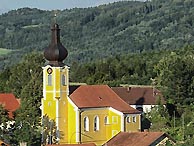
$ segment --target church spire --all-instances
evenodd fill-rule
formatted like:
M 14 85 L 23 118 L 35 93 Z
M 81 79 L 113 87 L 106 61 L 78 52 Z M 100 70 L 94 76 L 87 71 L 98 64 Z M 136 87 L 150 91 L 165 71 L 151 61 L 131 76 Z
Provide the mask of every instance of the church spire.
M 56 67 L 65 65 L 63 64 L 63 60 L 67 57 L 68 53 L 65 47 L 61 44 L 60 39 L 60 32 L 59 25 L 56 23 L 55 22 L 51 29 L 52 32 L 51 41 L 50 45 L 46 48 L 44 52 L 44 56 L 49 62 L 48 64 L 52 66 L 56 66 Z

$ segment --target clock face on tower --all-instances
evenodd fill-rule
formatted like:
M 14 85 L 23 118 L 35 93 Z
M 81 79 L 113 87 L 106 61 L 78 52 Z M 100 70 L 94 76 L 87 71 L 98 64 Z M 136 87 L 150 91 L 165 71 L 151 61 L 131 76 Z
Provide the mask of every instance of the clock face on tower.
M 53 71 L 52 68 L 49 67 L 47 70 L 48 75 L 49 74 L 52 74 Z

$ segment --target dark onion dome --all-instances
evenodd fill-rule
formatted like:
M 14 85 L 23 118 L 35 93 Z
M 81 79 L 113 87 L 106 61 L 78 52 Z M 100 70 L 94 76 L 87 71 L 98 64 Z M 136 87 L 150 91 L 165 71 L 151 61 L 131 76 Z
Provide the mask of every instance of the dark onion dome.
M 52 32 L 51 43 L 48 47 L 49 48 L 46 48 L 44 52 L 44 56 L 49 62 L 48 64 L 52 66 L 63 66 L 64 64 L 63 65 L 63 60 L 67 57 L 68 53 L 65 47 L 61 44 L 60 39 L 60 31 L 59 26 L 58 24 L 54 24 L 51 29 Z

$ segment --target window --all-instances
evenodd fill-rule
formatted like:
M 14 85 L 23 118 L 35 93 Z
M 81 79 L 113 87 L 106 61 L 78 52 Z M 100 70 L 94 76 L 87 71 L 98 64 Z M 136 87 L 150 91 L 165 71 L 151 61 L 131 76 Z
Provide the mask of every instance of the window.
M 65 86 L 66 84 L 66 79 L 64 73 L 62 76 L 62 85 Z
M 99 117 L 97 115 L 94 119 L 94 131 L 99 131 Z
M 135 124 L 136 120 L 136 116 L 133 116 L 132 119 L 132 120 Z
M 89 118 L 88 117 L 84 117 L 84 131 L 89 131 Z
M 108 116 L 105 116 L 104 120 L 104 124 L 109 124 L 109 120 Z
M 117 124 L 118 122 L 118 116 L 113 116 L 112 118 L 112 122 L 113 124 Z
M 50 73 L 48 76 L 48 86 L 52 86 L 52 75 Z
M 129 124 L 131 121 L 131 117 L 129 116 L 127 116 L 126 120 Z

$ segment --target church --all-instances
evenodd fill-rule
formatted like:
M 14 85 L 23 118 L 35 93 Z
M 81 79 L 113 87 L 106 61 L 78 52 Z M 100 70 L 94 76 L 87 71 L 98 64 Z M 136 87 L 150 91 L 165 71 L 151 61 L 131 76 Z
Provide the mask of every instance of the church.
M 75 90 L 71 91 L 71 87 L 69 81 L 69 67 L 63 63 L 65 59 L 68 55 L 67 49 L 61 44 L 60 39 L 60 30 L 59 25 L 55 23 L 51 29 L 51 41 L 50 45 L 46 48 L 44 52 L 44 57 L 48 62 L 43 68 L 43 97 L 41 101 L 42 117 L 46 115 L 56 123 L 56 128 L 59 134 L 57 140 L 59 144 L 82 144 L 93 143 L 98 146 L 102 145 L 108 141 L 120 132 L 136 132 L 140 131 L 141 127 L 141 112 L 135 109 L 130 106 L 123 100 L 107 85 L 82 85 L 78 86 Z

